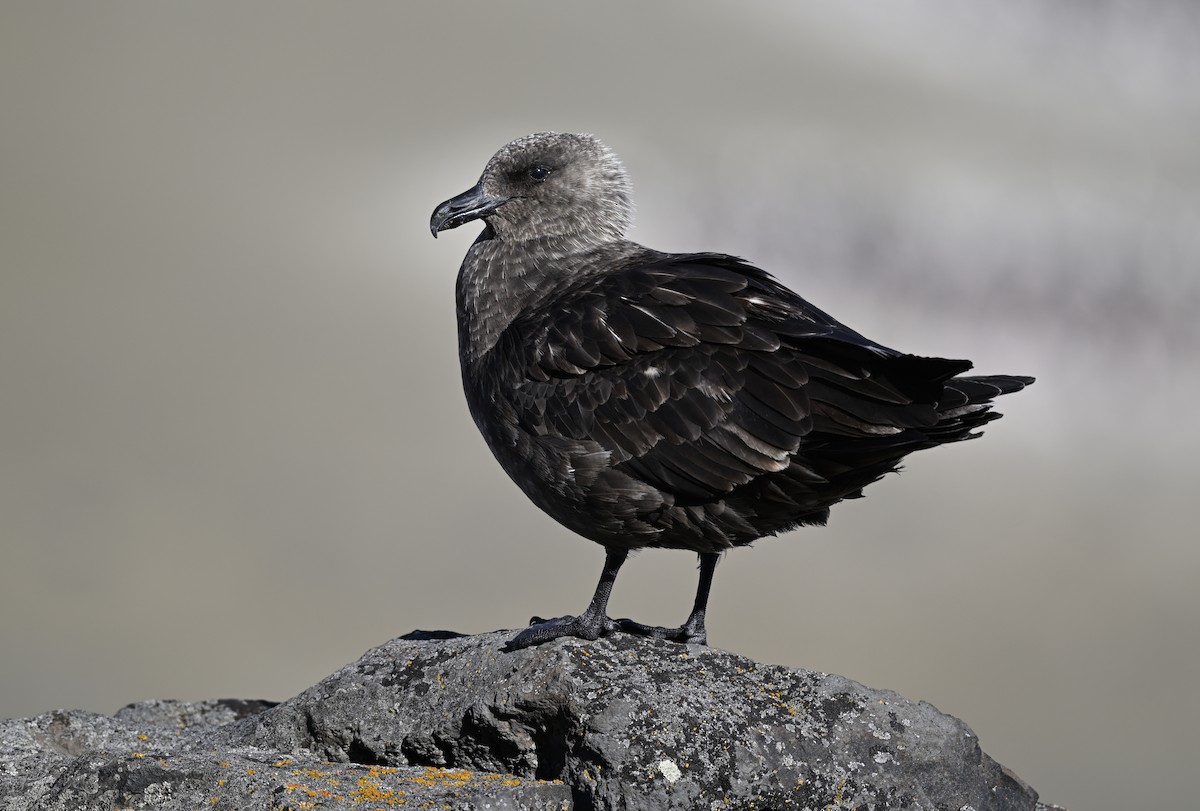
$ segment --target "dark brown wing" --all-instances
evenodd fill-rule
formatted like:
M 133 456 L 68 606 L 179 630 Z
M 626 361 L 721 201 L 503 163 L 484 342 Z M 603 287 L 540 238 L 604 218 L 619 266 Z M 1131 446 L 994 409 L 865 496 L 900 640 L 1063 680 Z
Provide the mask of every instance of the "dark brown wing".
M 815 488 L 827 477 L 800 452 L 808 441 L 843 449 L 850 440 L 878 440 L 937 425 L 946 380 L 971 367 L 968 362 L 905 356 L 864 338 L 798 297 L 760 270 L 732 257 L 712 254 L 664 256 L 659 254 L 612 273 L 585 279 L 515 321 L 502 338 L 501 354 L 507 359 L 506 390 L 524 430 L 535 435 L 597 443 L 610 454 L 609 465 L 673 496 L 677 504 L 712 502 L 761 477 L 787 470 L 789 482 L 809 480 Z

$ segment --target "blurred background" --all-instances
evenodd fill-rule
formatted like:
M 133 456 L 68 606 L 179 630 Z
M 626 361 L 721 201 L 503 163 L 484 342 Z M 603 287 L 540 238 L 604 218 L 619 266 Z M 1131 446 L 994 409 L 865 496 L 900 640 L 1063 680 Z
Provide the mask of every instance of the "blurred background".
M 387 638 L 418 628 L 479 632 L 583 609 L 600 570 L 602 550 L 570 535 L 529 505 L 490 457 L 467 414 L 458 379 L 452 281 L 475 226 L 429 238 L 434 205 L 472 185 L 489 156 L 510 138 L 541 129 L 595 132 L 626 160 L 640 209 L 633 238 L 664 250 L 719 250 L 747 257 L 871 338 L 912 352 L 974 359 L 980 372 L 1036 374 L 1037 386 L 1007 399 L 984 440 L 912 456 L 905 470 L 834 510 L 831 525 L 770 539 L 726 557 L 716 577 L 709 628 L 714 645 L 772 663 L 830 671 L 932 703 L 970 723 L 986 750 L 1052 801 L 1077 809 L 1185 807 L 1194 803 L 1195 722 L 1200 719 L 1200 551 L 1193 526 L 1200 389 L 1200 5 L 1189 1 L 900 0 L 879 4 L 830 3 L 109 3 L 3 2 L 0 20 L 0 717 L 74 707 L 109 713 L 140 698 L 288 698 Z M 612 600 L 612 615 L 677 624 L 691 605 L 696 560 L 683 552 L 646 552 L 625 568 Z

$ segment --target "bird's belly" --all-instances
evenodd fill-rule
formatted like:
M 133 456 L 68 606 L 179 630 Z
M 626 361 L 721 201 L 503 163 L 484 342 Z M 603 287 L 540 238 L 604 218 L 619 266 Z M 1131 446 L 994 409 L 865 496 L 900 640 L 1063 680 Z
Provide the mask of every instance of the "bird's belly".
M 659 532 L 644 519 L 661 501 L 661 494 L 644 484 L 618 481 L 622 476 L 609 467 L 609 454 L 596 444 L 559 437 L 532 434 L 516 424 L 492 421 L 479 427 L 494 456 L 506 473 L 534 504 L 571 531 L 600 544 L 631 549 L 646 546 Z
M 730 523 L 735 516 L 723 499 L 704 504 L 678 505 L 673 495 L 612 467 L 609 453 L 596 443 L 528 433 L 514 422 L 504 425 L 492 420 L 479 426 L 500 466 L 535 505 L 568 529 L 592 541 L 611 548 L 636 549 L 650 547 L 685 549 L 697 552 L 718 552 L 750 541 L 762 534 L 746 527 L 741 532 Z
M 639 478 L 614 463 L 612 453 L 593 440 L 568 437 L 527 426 L 517 417 L 518 411 L 498 389 L 486 392 L 469 392 L 468 399 L 475 422 L 501 467 L 535 505 L 568 529 L 606 547 L 632 549 L 651 547 L 687 549 L 698 552 L 721 551 L 802 524 L 823 523 L 828 511 L 824 507 L 841 497 L 793 502 L 785 506 L 767 504 L 747 487 L 707 500 L 688 499 Z

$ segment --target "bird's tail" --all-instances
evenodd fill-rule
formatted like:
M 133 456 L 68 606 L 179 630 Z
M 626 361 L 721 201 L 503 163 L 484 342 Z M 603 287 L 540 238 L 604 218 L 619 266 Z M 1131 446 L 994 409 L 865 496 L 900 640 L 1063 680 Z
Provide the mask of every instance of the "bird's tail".
M 990 375 L 954 377 L 945 382 L 943 394 L 937 406 L 938 422 L 934 427 L 925 430 L 928 436 L 941 442 L 949 442 L 978 437 L 974 430 L 1003 415 L 991 410 L 994 398 L 1019 391 L 1032 384 L 1035 378 L 1026 376 Z

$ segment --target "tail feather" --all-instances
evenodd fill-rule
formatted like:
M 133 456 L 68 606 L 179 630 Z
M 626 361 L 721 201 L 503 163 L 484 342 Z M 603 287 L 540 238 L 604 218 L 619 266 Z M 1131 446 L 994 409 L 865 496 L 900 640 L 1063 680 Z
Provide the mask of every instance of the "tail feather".
M 1035 378 L 1022 376 L 992 375 L 986 376 L 951 377 L 941 382 L 943 390 L 935 409 L 936 423 L 915 425 L 910 423 L 895 433 L 849 435 L 843 431 L 817 430 L 807 435 L 791 466 L 783 471 L 763 476 L 736 490 L 727 501 L 762 534 L 773 534 L 799 525 L 826 523 L 830 506 L 844 499 L 862 497 L 864 488 L 890 472 L 897 471 L 903 458 L 913 452 L 979 436 L 979 427 L 1002 416 L 992 410 L 994 397 L 1016 392 L 1033 383 Z M 825 403 L 844 402 L 822 391 Z
M 1019 391 L 1032 384 L 1035 378 L 1026 376 L 990 375 L 984 376 L 954 377 L 946 382 L 944 392 L 938 404 L 938 424 L 928 431 L 929 436 L 941 442 L 947 442 L 973 438 L 978 435 L 973 430 L 1002 415 L 991 411 L 995 397 Z

